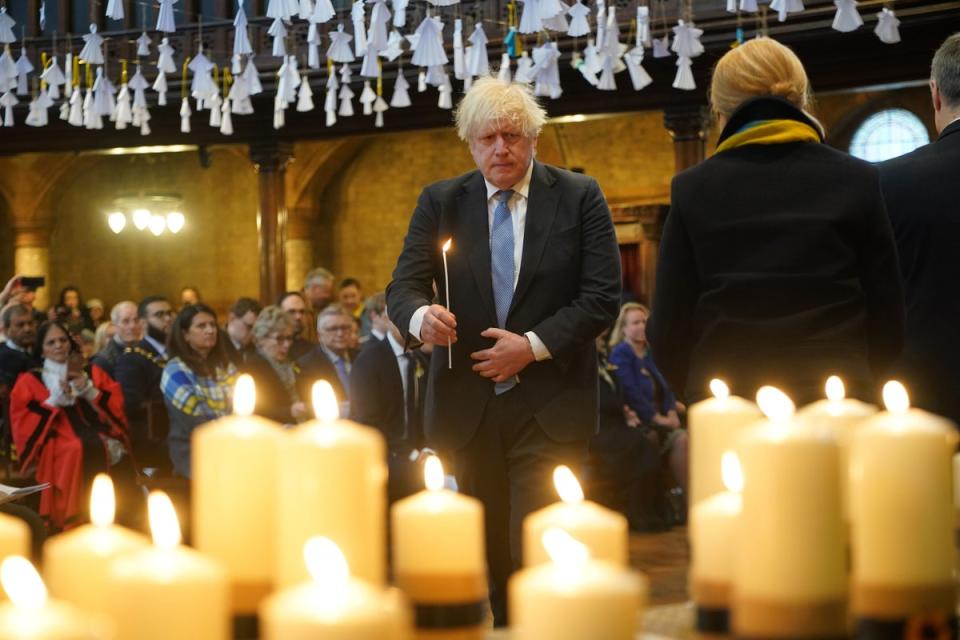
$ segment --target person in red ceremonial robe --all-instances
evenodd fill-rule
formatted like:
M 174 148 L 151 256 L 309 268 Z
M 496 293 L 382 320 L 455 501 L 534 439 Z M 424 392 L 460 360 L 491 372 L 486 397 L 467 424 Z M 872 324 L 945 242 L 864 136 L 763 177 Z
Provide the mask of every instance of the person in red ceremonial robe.
M 22 471 L 34 472 L 37 482 L 49 482 L 52 486 L 41 493 L 40 512 L 53 531 L 69 528 L 86 520 L 88 501 L 88 487 L 97 472 L 109 472 L 117 486 L 119 507 L 124 508 L 124 495 L 135 489 L 135 475 L 123 407 L 123 397 L 118 384 L 98 367 L 85 367 L 79 348 L 62 323 L 53 320 L 40 326 L 34 348 L 43 365 L 19 376 L 11 394 L 10 409 L 12 433 Z

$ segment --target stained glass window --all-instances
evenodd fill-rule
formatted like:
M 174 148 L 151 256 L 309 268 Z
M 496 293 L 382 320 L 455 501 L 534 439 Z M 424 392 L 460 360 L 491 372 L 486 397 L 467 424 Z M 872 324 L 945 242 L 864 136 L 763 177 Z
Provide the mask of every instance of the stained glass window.
M 853 156 L 872 162 L 879 162 L 900 156 L 930 142 L 926 126 L 916 115 L 905 109 L 896 108 L 880 111 L 868 117 L 854 133 L 849 150 Z

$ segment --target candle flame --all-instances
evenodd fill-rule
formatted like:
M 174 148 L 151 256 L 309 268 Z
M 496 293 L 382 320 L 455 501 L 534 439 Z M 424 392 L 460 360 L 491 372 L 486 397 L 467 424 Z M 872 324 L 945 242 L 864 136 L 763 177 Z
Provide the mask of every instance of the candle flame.
M 784 422 L 790 419 L 793 415 L 795 410 L 795 406 L 792 400 L 782 391 L 772 386 L 764 386 L 759 389 L 757 393 L 757 403 L 762 413 L 770 420 L 774 422 Z
M 830 401 L 837 402 L 843 400 L 845 397 L 845 387 L 841 378 L 835 375 L 832 375 L 827 379 L 825 387 L 826 396 Z
M 733 451 L 729 450 L 723 454 L 721 461 L 721 474 L 723 483 L 728 491 L 736 493 L 743 492 L 744 480 L 742 468 L 738 457 Z
M 909 395 L 904 386 L 899 381 L 891 380 L 884 385 L 882 392 L 885 408 L 892 413 L 904 413 L 908 411 L 910 407 Z
M 450 250 L 452 242 L 452 238 L 448 238 L 442 247 L 442 252 L 445 254 Z
M 114 523 L 115 515 L 115 495 L 114 486 L 111 477 L 104 473 L 100 473 L 95 476 L 92 486 L 90 502 L 90 514 L 92 523 L 98 527 L 107 527 Z
M 333 594 L 341 593 L 350 578 L 350 572 L 347 560 L 338 545 L 327 537 L 315 536 L 307 540 L 304 546 L 304 556 L 308 572 L 316 583 L 322 587 L 324 591 Z
M 425 460 L 424 471 L 425 484 L 428 490 L 433 491 L 438 491 L 444 488 L 444 472 L 442 464 L 440 460 L 437 456 L 431 455 Z
M 560 528 L 550 527 L 542 534 L 542 543 L 547 553 L 555 564 L 565 568 L 581 565 L 590 558 L 590 552 L 588 547 Z
M 729 388 L 721 379 L 712 379 L 709 384 L 709 387 L 714 396 L 718 399 L 723 400 L 729 397 L 730 393 Z
M 252 415 L 256 401 L 256 392 L 254 380 L 249 374 L 243 374 L 237 380 L 234 390 L 234 397 L 233 402 L 234 414 L 240 416 L 248 416 Z
M 561 465 L 556 467 L 553 475 L 554 485 L 563 502 L 567 504 L 576 504 L 584 501 L 584 494 L 579 482 L 571 470 L 566 465 Z
M 148 503 L 149 520 L 153 539 L 155 546 L 166 549 L 176 548 L 182 540 L 180 527 L 177 515 L 173 505 L 166 493 L 159 491 L 149 493 Z
M 330 383 L 325 380 L 320 380 L 313 384 L 312 392 L 312 396 L 314 411 L 317 419 L 323 422 L 333 422 L 339 418 L 339 408 L 336 396 Z
M 17 609 L 24 610 L 38 610 L 44 607 L 47 600 L 47 590 L 39 574 L 30 561 L 20 555 L 11 555 L 4 559 L 0 567 L 0 582 L 9 598 Z

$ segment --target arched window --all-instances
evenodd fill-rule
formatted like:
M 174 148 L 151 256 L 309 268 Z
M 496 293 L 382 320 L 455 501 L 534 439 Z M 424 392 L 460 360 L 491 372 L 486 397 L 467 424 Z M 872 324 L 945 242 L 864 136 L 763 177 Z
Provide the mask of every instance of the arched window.
M 853 156 L 872 162 L 879 162 L 900 156 L 930 142 L 926 125 L 913 113 L 901 107 L 877 112 L 867 118 L 857 129 L 852 138 L 849 151 Z

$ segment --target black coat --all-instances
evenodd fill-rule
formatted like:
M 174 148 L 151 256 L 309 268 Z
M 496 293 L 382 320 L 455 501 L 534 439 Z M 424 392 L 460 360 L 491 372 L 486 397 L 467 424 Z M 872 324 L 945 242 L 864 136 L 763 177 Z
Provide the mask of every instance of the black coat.
M 12 389 L 19 374 L 41 365 L 40 361 L 34 358 L 32 354 L 28 352 L 23 352 L 9 347 L 4 341 L 0 341 L 0 385 L 5 385 L 8 389 L 8 391 Z
M 520 374 L 517 390 L 545 433 L 559 442 L 586 440 L 596 430 L 597 390 L 595 338 L 616 316 L 621 286 L 619 254 L 610 212 L 598 185 L 593 179 L 534 161 L 529 191 L 521 265 L 505 328 L 517 334 L 534 331 L 552 355 L 552 359 L 531 363 Z M 432 352 L 426 402 L 425 429 L 428 442 L 441 449 L 458 449 L 469 443 L 494 392 L 494 384 L 473 371 L 470 353 L 491 347 L 494 341 L 480 336 L 484 330 L 498 325 L 493 299 L 486 185 L 479 170 L 426 187 L 420 196 L 387 293 L 387 306 L 394 324 L 400 328 L 411 347 L 417 343 L 409 334 L 410 319 L 419 307 L 432 303 L 434 280 L 443 299 L 445 286 L 441 244 L 451 237 L 453 250 L 448 254 L 451 308 L 457 319 L 458 342 L 453 346 L 453 367 L 449 370 L 447 347 L 438 345 Z
M 291 407 L 294 402 L 280 378 L 272 366 L 265 358 L 255 351 L 249 351 L 246 355 L 239 369 L 241 373 L 248 373 L 254 378 L 256 389 L 256 404 L 254 414 L 285 424 L 292 424 L 296 422 L 291 412 Z M 298 364 L 294 363 L 298 399 L 306 404 L 307 408 L 311 408 L 310 386 L 308 382 L 301 374 L 301 370 Z
M 163 405 L 163 393 L 159 385 L 166 359 L 160 355 L 145 338 L 134 345 L 125 349 L 116 360 L 113 370 L 113 377 L 120 385 L 124 400 L 124 409 L 129 427 L 132 445 L 139 463 L 143 466 L 157 466 L 166 467 L 169 463 L 165 439 L 151 440 L 148 431 L 147 405 L 152 403 L 156 411 Z
M 913 404 L 960 421 L 960 378 L 956 375 L 960 358 L 960 298 L 955 291 L 960 278 L 960 137 L 960 120 L 946 127 L 936 141 L 915 151 L 880 165 L 881 182 L 899 253 L 906 305 L 906 337 L 904 351 L 898 368 L 910 390 Z
M 647 332 L 655 360 L 674 390 L 685 390 L 688 402 L 705 397 L 710 378 L 723 377 L 736 393 L 750 397 L 764 383 L 784 387 L 799 404 L 822 397 L 824 380 L 834 372 L 844 378 L 852 395 L 873 398 L 875 375 L 884 374 L 902 348 L 903 304 L 895 247 L 875 167 L 822 144 L 793 142 L 781 144 L 753 144 L 725 150 L 674 177 L 670 208 L 660 247 L 653 313 Z M 735 113 L 721 135 L 721 142 L 751 121 L 783 118 L 803 121 L 807 118 L 788 102 L 776 99 L 753 100 Z

